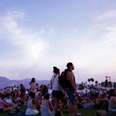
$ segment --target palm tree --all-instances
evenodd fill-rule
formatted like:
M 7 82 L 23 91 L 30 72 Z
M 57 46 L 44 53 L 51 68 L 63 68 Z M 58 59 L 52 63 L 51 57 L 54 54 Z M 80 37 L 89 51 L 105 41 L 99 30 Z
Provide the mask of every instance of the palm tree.
M 90 78 L 88 78 L 88 82 L 90 82 Z
M 96 86 L 98 83 L 98 81 L 95 81 Z

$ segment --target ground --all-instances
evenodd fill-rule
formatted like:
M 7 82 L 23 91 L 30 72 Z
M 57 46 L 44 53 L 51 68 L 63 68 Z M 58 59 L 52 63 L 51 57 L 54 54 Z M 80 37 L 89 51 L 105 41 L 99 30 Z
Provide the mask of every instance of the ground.
M 20 111 L 19 113 L 15 114 L 10 114 L 6 112 L 0 113 L 0 116 L 25 116 L 25 107 L 23 107 Z M 96 116 L 96 110 L 90 110 L 80 109 L 80 111 L 82 114 L 82 116 Z M 65 113 L 65 116 L 69 116 L 68 113 Z M 38 114 L 37 116 L 39 116 Z

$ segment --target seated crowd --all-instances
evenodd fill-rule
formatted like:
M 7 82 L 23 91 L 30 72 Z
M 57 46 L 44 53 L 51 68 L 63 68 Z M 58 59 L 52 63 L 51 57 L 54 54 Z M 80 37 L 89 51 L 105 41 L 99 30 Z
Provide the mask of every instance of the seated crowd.
M 11 114 L 19 113 L 22 107 L 26 107 L 25 111 L 25 115 L 38 115 L 36 114 L 43 116 L 64 116 L 64 112 L 65 114 L 66 112 L 70 114 L 69 116 L 80 116 L 83 114 L 79 113 L 79 109 L 95 109 L 96 111 L 96 116 L 116 116 L 116 89 L 111 89 L 107 90 L 106 88 L 102 88 L 99 84 L 99 86 L 86 84 L 81 84 L 81 88 L 78 84 L 77 88 L 77 92 L 73 95 L 71 89 L 70 92 L 67 88 L 66 90 L 59 86 L 59 81 L 57 77 L 59 77 L 59 70 L 57 67 L 53 67 L 53 73 L 54 73 L 49 85 L 43 85 L 45 84 L 39 85 L 33 77 L 30 83 L 29 82 L 30 88 L 26 88 L 23 84 L 21 84 L 18 86 L 10 86 L 3 89 L 0 89 L 0 112 L 7 112 Z M 72 112 L 77 112 L 73 114 L 70 113 Z
M 5 88 L 0 90 L 0 112 L 4 112 L 15 113 L 19 112 L 21 107 L 23 106 L 27 106 L 26 107 L 25 115 L 33 115 L 40 114 L 40 112 L 42 116 L 52 116 L 59 115 L 57 116 L 63 115 L 63 111 L 67 111 L 67 109 L 68 99 L 66 95 L 62 93 L 59 95 L 58 95 L 57 99 L 55 99 L 55 95 L 52 95 L 50 91 L 49 93 L 49 87 L 45 85 L 40 85 L 40 87 L 37 83 L 35 86 L 36 90 L 34 94 L 30 89 L 25 89 L 25 87 L 21 84 L 20 86 L 16 86 L 8 87 Z M 75 95 L 76 101 L 76 103 L 78 107 L 78 109 L 82 108 L 83 109 L 96 109 L 97 112 L 96 112 L 98 116 L 115 116 L 116 114 L 116 89 L 112 89 L 108 91 L 103 89 L 99 88 L 99 91 L 95 90 L 97 89 L 93 87 L 95 89 L 91 91 L 91 87 L 85 86 L 84 88 L 86 89 L 87 87 L 88 91 L 88 92 L 79 91 L 77 95 Z M 35 84 L 35 79 L 34 81 Z M 32 84 L 33 84 L 33 82 L 31 83 Z M 30 85 L 32 86 L 34 85 Z M 56 113 L 57 111 L 57 115 Z

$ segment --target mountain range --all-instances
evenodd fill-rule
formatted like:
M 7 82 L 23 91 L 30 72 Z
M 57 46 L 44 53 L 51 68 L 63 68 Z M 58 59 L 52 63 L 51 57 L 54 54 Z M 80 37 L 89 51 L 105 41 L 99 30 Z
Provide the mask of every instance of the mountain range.
M 0 88 L 2 88 L 13 85 L 17 85 L 24 84 L 25 87 L 29 87 L 29 82 L 30 84 L 31 79 L 17 80 L 11 80 L 6 77 L 2 76 L 0 76 Z M 39 85 L 44 84 L 46 85 L 50 83 L 49 82 L 48 80 L 36 80 L 36 81 Z

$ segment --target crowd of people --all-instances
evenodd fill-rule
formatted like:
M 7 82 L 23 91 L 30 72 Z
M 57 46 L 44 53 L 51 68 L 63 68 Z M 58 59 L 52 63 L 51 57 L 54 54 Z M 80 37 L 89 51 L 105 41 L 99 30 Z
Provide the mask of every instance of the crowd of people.
M 61 73 L 59 68 L 55 66 L 53 68 L 53 74 L 51 78 L 49 86 L 47 85 L 40 85 L 37 83 L 35 78 L 32 78 L 29 84 L 31 88 L 26 88 L 22 83 L 18 86 L 10 86 L 3 89 L 0 89 L 0 112 L 8 112 L 11 114 L 18 113 L 23 106 L 26 106 L 25 113 L 25 115 L 38 115 L 36 114 L 43 116 L 64 116 L 64 112 L 68 112 L 69 116 L 82 116 L 79 109 L 95 109 L 96 111 L 96 116 L 116 116 L 116 89 L 112 88 L 108 89 L 107 88 L 103 88 L 101 85 L 97 84 L 88 85 L 87 83 L 83 83 L 79 85 L 76 84 L 75 77 L 74 72 L 73 74 L 74 67 L 73 63 L 70 62 L 66 64 L 67 68 L 62 72 Z

